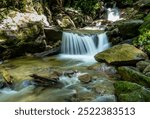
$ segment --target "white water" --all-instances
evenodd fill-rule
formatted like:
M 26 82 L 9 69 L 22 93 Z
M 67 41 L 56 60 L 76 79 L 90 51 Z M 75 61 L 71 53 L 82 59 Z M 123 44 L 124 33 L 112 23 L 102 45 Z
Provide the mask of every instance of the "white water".
M 72 33 L 64 32 L 63 35 L 62 41 L 62 45 L 61 50 L 62 54 L 69 55 L 83 55 L 92 56 L 99 52 L 100 52 L 107 49 L 108 47 L 109 49 L 110 43 L 109 45 L 108 39 L 106 33 L 99 34 L 95 35 L 80 35 Z
M 108 8 L 107 11 L 107 20 L 110 21 L 114 22 L 120 20 L 120 15 L 119 11 L 117 7 L 112 7 L 114 8 Z

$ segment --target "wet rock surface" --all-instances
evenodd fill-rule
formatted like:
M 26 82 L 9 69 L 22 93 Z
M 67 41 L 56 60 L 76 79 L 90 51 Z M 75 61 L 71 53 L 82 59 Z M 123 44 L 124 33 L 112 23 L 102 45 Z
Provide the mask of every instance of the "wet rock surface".
M 128 44 L 123 44 L 121 45 L 117 45 L 109 49 L 99 53 L 95 55 L 95 59 L 99 62 L 104 62 L 102 61 L 109 63 L 107 64 L 118 65 L 135 65 L 138 61 L 148 59 L 148 58 L 147 54 L 146 54 L 140 50 L 133 46 Z
M 45 58 L 42 60 L 29 57 L 28 58 L 22 57 L 24 58 L 18 58 L 18 60 L 4 62 L 2 65 L 6 67 L 10 74 L 14 77 L 15 81 L 15 86 L 11 89 L 7 88 L 7 89 L 3 88 L 3 84 L 0 90 L 0 97 L 1 95 L 0 101 L 64 101 L 76 101 L 80 102 L 93 101 L 116 101 L 115 97 L 114 96 L 114 91 L 113 82 L 109 81 L 108 77 L 106 77 L 96 73 L 93 69 L 93 73 L 89 73 L 92 71 L 90 71 L 85 67 L 75 66 L 77 62 L 69 60 L 70 61 L 65 61 L 65 64 L 60 60 L 57 61 L 56 59 L 51 57 L 50 59 Z M 69 69 L 65 66 L 67 65 L 71 63 L 72 68 L 71 66 Z M 83 80 L 78 80 L 82 77 L 79 76 L 84 76 Z M 34 77 L 29 77 L 32 75 Z M 5 93 L 8 92 L 7 94 Z
M 92 78 L 93 77 L 88 74 L 84 74 L 80 76 L 79 75 L 79 80 L 84 83 L 88 83 L 91 82 Z

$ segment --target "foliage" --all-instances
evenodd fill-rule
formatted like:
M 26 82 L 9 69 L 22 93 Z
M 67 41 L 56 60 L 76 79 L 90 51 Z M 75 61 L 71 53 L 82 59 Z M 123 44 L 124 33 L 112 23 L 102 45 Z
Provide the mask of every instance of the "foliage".
M 65 6 L 72 7 L 76 9 L 80 10 L 84 13 L 90 15 L 94 17 L 96 17 L 97 12 L 100 10 L 101 6 L 101 4 L 99 0 L 73 0 L 73 1 L 66 4 Z
M 27 0 L 1 0 L 0 3 L 0 8 L 16 8 L 22 11 L 25 11 L 27 3 Z
M 140 35 L 139 35 L 138 39 L 134 40 L 133 43 L 135 46 L 139 47 L 145 51 L 150 55 L 150 14 L 148 14 L 144 19 L 145 22 L 141 25 L 143 26 L 140 26 L 139 31 L 140 31 Z
M 140 35 L 139 35 L 138 39 L 134 40 L 133 43 L 135 46 L 140 47 L 149 54 L 150 54 L 150 30 L 148 30 L 146 31 Z

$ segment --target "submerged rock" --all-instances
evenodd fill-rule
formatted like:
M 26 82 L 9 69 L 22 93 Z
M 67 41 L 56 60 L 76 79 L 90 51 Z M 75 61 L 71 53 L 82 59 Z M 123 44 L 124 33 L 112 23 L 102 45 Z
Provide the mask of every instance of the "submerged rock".
M 150 77 L 147 76 L 140 72 L 125 66 L 120 67 L 118 68 L 118 72 L 121 76 L 123 80 L 130 81 L 131 82 L 135 82 L 141 85 L 148 87 L 150 87 Z
M 115 93 L 117 97 L 118 101 L 125 102 L 138 102 L 145 101 L 143 102 L 147 101 L 150 101 L 150 90 L 147 89 L 135 83 L 133 83 L 125 81 L 117 81 L 114 85 L 115 89 Z
M 142 51 L 138 49 L 132 45 L 127 44 L 123 44 L 121 45 L 117 45 L 109 49 L 99 53 L 95 55 L 95 59 L 99 62 L 104 62 L 102 61 L 109 63 L 107 64 L 118 65 L 135 65 L 138 61 L 148 59 L 147 53 L 146 55 L 143 51 Z

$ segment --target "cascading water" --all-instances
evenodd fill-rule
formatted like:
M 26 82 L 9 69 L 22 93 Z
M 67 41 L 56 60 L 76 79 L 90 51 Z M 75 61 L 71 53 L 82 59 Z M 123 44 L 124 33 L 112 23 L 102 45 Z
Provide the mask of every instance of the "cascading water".
M 93 54 L 91 53 L 96 52 L 96 48 L 94 43 L 93 41 L 93 37 L 85 35 L 79 36 L 81 35 L 70 33 L 65 32 L 63 33 L 62 44 L 62 49 L 61 47 L 62 53 L 67 54 L 73 55 L 86 54 Z
M 99 34 L 95 35 L 80 35 L 72 33 L 64 32 L 63 35 L 62 42 L 62 46 L 61 48 L 62 54 L 73 55 L 95 55 L 95 54 L 104 50 L 108 48 L 109 48 L 110 44 L 108 43 L 108 39 L 106 33 Z
M 79 61 L 83 61 L 85 66 L 86 64 L 85 62 L 87 62 L 87 66 L 90 62 L 91 63 L 95 62 L 94 55 L 105 50 L 110 47 L 110 42 L 109 44 L 108 39 L 106 33 L 91 35 L 81 35 L 74 33 L 67 32 L 63 32 L 62 42 L 61 51 L 61 55 L 60 53 L 59 58 L 72 59 Z M 79 63 L 78 65 L 80 65 Z
M 120 14 L 118 8 L 114 6 L 113 8 L 108 8 L 107 11 L 107 20 L 109 21 L 113 21 L 114 22 L 120 19 Z

